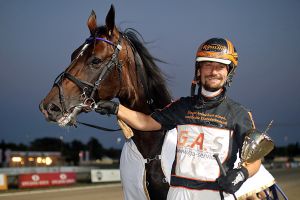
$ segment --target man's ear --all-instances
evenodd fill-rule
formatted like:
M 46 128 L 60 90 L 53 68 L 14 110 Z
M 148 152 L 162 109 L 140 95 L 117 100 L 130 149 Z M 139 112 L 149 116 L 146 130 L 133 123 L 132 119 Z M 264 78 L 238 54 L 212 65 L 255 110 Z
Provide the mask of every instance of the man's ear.
M 201 68 L 200 70 L 201 66 L 199 62 L 197 63 L 196 64 L 195 69 L 196 67 L 195 71 L 196 69 L 196 77 L 199 78 L 200 78 L 200 72 Z
M 197 71 L 197 77 L 200 77 L 200 68 L 198 68 Z

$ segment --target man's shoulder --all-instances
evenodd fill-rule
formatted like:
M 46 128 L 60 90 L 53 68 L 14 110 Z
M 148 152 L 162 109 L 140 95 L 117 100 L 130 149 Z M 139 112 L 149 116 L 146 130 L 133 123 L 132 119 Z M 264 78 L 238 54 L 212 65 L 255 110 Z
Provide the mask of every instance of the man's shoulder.
M 233 110 L 241 112 L 250 112 L 250 109 L 249 109 L 240 103 L 228 97 L 226 97 L 226 101 L 229 107 L 231 107 Z
M 196 97 L 192 96 L 184 96 L 186 97 L 181 97 L 172 101 L 171 103 L 178 102 L 189 102 L 194 101 Z
M 193 97 L 185 96 L 187 97 L 181 97 L 173 100 L 166 106 L 161 110 L 163 110 L 167 109 L 167 108 L 179 106 L 185 105 L 189 105 L 193 100 L 192 101 Z

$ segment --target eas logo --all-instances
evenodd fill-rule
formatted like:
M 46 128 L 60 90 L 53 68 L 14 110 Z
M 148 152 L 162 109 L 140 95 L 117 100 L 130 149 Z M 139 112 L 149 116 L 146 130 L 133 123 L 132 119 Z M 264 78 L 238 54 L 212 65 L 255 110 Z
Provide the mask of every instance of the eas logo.
M 37 181 L 41 180 L 40 179 L 39 175 L 35 175 L 37 174 L 33 175 L 31 176 L 33 177 L 31 177 L 33 181 L 37 182 Z
M 178 147 L 186 147 L 199 150 L 201 151 L 205 150 L 206 151 L 219 152 L 222 148 L 222 142 L 224 138 L 222 137 L 215 136 L 214 138 L 208 136 L 208 138 L 206 141 L 206 145 L 204 145 L 205 141 L 205 134 L 201 132 L 202 133 L 196 134 L 190 133 L 189 131 L 185 130 L 181 130 L 179 136 L 177 143 Z

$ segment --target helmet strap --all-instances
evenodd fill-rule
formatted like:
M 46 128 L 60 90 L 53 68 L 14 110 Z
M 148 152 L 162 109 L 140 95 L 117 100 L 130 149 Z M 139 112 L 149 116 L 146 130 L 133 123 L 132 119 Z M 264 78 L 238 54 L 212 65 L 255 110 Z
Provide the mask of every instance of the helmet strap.
M 191 96 L 195 96 L 195 92 L 197 84 L 197 80 L 196 82 L 195 77 L 193 81 L 192 80 L 191 89 Z
M 195 92 L 197 86 L 199 82 L 197 79 L 198 64 L 198 62 L 195 62 L 195 69 L 194 76 L 191 86 L 191 96 L 195 96 L 196 95 Z
M 230 65 L 229 64 L 229 69 L 230 69 L 229 73 L 228 73 L 226 82 L 224 86 L 230 87 L 232 82 L 233 77 L 235 73 L 236 68 L 234 66 Z

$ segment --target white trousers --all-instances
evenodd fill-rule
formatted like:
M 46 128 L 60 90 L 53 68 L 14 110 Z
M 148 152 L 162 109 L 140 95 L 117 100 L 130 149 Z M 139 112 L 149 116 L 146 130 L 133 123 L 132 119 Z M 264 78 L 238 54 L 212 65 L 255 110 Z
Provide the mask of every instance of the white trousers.
M 145 163 L 143 158 L 133 141 L 130 139 L 125 142 L 125 143 L 122 150 L 120 161 L 120 171 L 121 179 L 123 190 L 123 195 L 125 200 L 147 200 L 148 198 L 144 188 L 145 167 Z
M 275 183 L 275 180 L 273 176 L 265 169 L 263 165 L 262 164 L 259 170 L 255 175 L 248 179 L 246 181 L 241 187 L 235 194 L 237 198 L 241 198 L 243 199 L 247 197 L 259 192 L 269 187 Z M 204 190 L 190 190 L 185 188 L 177 187 L 170 187 L 168 194 L 167 200 L 221 200 L 220 195 L 218 191 Z M 233 195 L 225 193 L 223 193 L 224 197 L 225 200 L 234 200 Z
M 124 200 L 148 200 L 148 195 L 145 189 L 145 163 L 146 161 L 140 153 L 137 148 L 132 139 L 128 139 L 125 143 L 122 150 L 120 161 L 120 165 L 121 181 L 122 181 Z M 177 132 L 175 128 L 166 134 L 164 142 L 162 149 L 161 160 L 162 169 L 168 182 L 170 182 L 170 177 L 172 165 L 175 157 L 176 146 L 177 140 Z
M 219 191 L 205 190 L 192 190 L 184 188 L 178 187 L 170 187 L 167 198 L 167 200 L 221 200 Z M 234 200 L 233 195 L 225 193 L 223 193 L 224 197 L 225 200 Z

